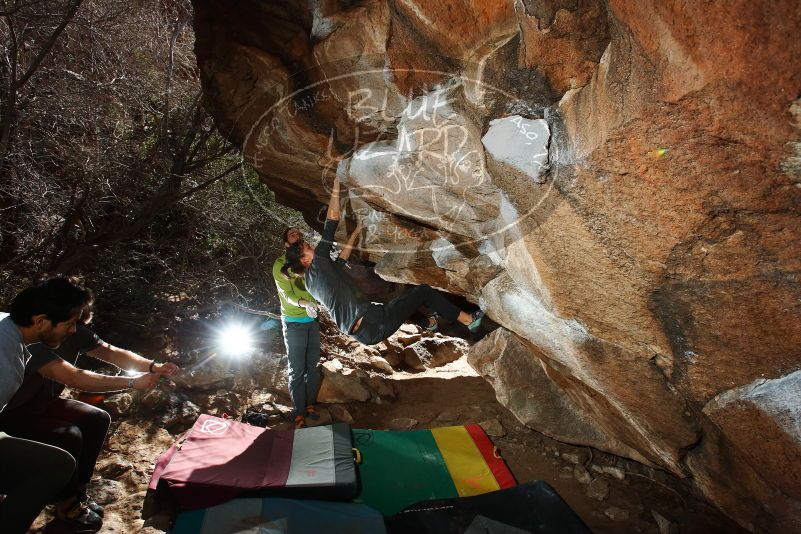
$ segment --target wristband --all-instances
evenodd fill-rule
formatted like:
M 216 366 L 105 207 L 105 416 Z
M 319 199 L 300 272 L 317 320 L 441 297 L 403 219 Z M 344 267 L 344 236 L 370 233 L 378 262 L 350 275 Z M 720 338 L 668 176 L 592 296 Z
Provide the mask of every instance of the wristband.
M 155 360 L 151 360 L 149 367 L 149 372 L 151 373 L 155 372 L 153 370 L 154 363 L 155 365 Z

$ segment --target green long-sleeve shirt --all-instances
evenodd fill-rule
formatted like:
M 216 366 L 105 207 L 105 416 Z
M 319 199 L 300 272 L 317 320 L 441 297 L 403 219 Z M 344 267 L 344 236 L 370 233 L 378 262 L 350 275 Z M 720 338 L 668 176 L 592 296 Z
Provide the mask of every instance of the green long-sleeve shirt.
M 313 296 L 306 290 L 303 278 L 284 275 L 281 270 L 286 260 L 285 254 L 275 260 L 272 271 L 273 277 L 276 283 L 279 298 L 281 305 L 281 313 L 285 320 L 291 321 L 309 321 L 313 319 L 307 316 L 306 309 L 298 305 L 298 301 L 302 299 L 312 302 L 316 302 Z

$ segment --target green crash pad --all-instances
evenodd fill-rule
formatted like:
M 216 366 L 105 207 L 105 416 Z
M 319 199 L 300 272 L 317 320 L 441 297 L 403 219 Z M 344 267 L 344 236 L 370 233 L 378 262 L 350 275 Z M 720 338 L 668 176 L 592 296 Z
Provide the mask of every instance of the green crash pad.
M 477 424 L 412 431 L 352 430 L 354 447 L 361 453 L 362 460 L 358 467 L 361 491 L 355 502 L 366 504 L 379 511 L 386 516 L 394 514 L 414 503 L 427 500 L 454 498 L 481 494 L 516 485 L 514 479 L 502 459 L 494 455 L 491 441 Z

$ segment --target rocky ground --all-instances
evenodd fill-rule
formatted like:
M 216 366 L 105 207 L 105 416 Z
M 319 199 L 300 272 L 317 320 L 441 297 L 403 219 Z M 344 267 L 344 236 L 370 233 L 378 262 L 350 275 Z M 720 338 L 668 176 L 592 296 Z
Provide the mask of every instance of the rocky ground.
M 693 494 L 689 483 L 634 462 L 589 448 L 573 447 L 549 438 L 522 425 L 496 398 L 491 386 L 467 364 L 468 343 L 459 338 L 421 333 L 418 328 L 410 324 L 377 348 L 365 347 L 335 332 L 331 325 L 324 326 L 321 424 L 342 420 L 356 427 L 406 430 L 479 422 L 495 442 L 518 481 L 545 480 L 559 492 L 594 532 L 694 533 L 737 532 L 741 529 Z M 279 352 L 260 350 L 249 359 L 198 358 L 185 364 L 181 375 L 146 394 L 117 393 L 102 401 L 116 418 L 89 492 L 107 509 L 103 532 L 161 532 L 169 526 L 162 516 L 143 521 L 140 514 L 146 487 L 156 458 L 203 412 L 240 418 L 245 412 L 258 413 L 269 427 L 289 427 L 289 400 L 286 391 L 286 357 Z M 34 525 L 33 532 L 63 533 L 46 510 Z M 267 331 L 268 338 L 278 331 Z

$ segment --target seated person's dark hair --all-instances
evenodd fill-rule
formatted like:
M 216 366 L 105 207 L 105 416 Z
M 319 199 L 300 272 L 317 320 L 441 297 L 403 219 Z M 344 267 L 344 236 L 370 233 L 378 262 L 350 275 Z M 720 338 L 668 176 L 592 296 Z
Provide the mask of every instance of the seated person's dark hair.
M 93 296 L 91 291 L 65 278 L 53 278 L 41 284 L 27 288 L 18 294 L 11 302 L 10 313 L 11 318 L 17 325 L 25 327 L 33 324 L 33 316 L 43 314 L 55 324 L 69 320 L 76 313 L 93 301 Z

